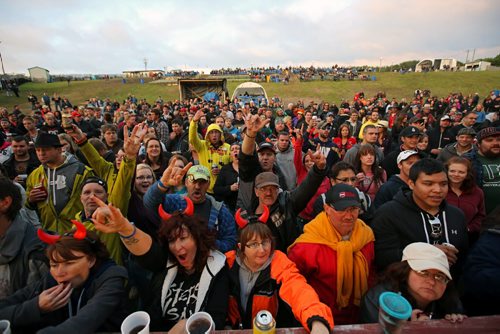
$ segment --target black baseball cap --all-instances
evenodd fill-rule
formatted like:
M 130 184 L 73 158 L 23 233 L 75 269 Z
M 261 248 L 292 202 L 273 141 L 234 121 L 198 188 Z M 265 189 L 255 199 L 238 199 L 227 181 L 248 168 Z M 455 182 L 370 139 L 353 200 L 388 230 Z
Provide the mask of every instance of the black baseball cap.
M 361 208 L 361 203 L 358 192 L 355 188 L 347 184 L 337 184 L 330 188 L 325 195 L 325 203 L 331 206 L 338 211 L 342 211 L 350 207 L 356 207 Z

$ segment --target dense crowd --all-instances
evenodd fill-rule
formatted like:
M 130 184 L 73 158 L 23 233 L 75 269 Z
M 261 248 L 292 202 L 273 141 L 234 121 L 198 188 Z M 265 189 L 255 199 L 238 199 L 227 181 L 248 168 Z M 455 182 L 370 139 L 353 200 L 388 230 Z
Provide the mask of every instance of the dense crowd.
M 378 322 L 378 297 L 385 291 L 399 292 L 412 304 L 411 322 L 442 318 L 461 323 L 467 316 L 499 314 L 500 240 L 500 129 L 499 125 L 500 97 L 491 92 L 486 98 L 452 93 L 443 98 L 418 93 L 412 101 L 389 99 L 382 92 L 371 98 L 361 92 L 337 104 L 298 101 L 284 105 L 278 97 L 260 103 L 223 100 L 149 101 L 131 95 L 122 101 L 93 97 L 79 106 L 58 95 L 28 96 L 33 110 L 0 108 L 0 318 L 9 320 L 16 331 L 50 333 L 117 331 L 123 318 L 132 311 L 145 310 L 151 315 L 151 329 L 176 332 L 193 312 L 204 311 L 211 315 L 217 328 L 249 329 L 258 311 L 269 310 L 280 328 L 300 326 L 315 334 L 327 334 L 335 325 Z

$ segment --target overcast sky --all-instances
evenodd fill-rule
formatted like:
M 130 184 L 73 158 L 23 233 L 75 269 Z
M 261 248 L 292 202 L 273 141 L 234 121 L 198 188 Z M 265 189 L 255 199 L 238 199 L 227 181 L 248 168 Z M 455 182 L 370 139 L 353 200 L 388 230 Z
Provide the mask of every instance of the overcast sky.
M 73 1 L 69 0 L 1 0 L 0 5 L 0 50 L 7 73 L 25 73 L 28 67 L 40 66 L 48 69 L 52 74 L 71 73 L 120 73 L 124 70 L 143 70 L 145 57 L 148 69 L 180 69 L 292 65 L 330 66 L 334 64 L 349 65 L 389 65 L 412 59 L 433 58 L 455 58 L 464 62 L 469 48 L 469 60 L 475 48 L 475 58 L 491 57 L 500 53 L 500 22 L 498 0 L 392 0 L 380 1 L 358 0 L 290 0 L 243 1 L 161 0 L 156 1 L 100 0 Z

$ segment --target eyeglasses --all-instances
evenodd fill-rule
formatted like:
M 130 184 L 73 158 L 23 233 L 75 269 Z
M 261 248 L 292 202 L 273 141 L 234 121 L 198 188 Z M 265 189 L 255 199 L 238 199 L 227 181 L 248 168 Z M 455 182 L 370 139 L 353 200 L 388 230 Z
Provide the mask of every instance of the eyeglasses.
M 434 217 L 428 221 L 431 227 L 431 237 L 436 240 L 437 239 L 439 239 L 442 235 L 442 226 L 441 222 L 438 217 Z
M 267 239 L 260 242 L 251 242 L 246 244 L 246 248 L 247 247 L 251 249 L 256 249 L 260 247 L 258 246 L 262 246 L 263 249 L 269 249 L 271 246 L 271 240 Z
M 421 271 L 417 270 L 413 270 L 417 275 L 421 277 L 426 279 L 431 278 L 435 280 L 437 282 L 446 285 L 450 280 L 447 276 L 441 273 L 436 273 L 434 274 L 430 272 L 425 270 Z
M 349 182 L 349 181 L 354 183 L 355 181 L 356 183 L 356 177 L 350 177 L 352 178 L 345 177 L 347 178 L 341 178 L 343 179 L 337 178 L 335 178 L 337 181 L 345 183 Z
M 153 180 L 153 176 L 137 176 L 136 179 L 137 180 L 141 181 L 148 180 L 148 181 Z

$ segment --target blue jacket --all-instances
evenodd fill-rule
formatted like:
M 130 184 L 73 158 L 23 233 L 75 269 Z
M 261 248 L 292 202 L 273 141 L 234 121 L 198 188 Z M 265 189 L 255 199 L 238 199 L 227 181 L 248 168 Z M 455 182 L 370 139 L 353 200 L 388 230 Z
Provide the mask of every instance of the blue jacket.
M 208 227 L 217 231 L 217 236 L 216 245 L 218 250 L 222 252 L 226 252 L 234 249 L 236 242 L 236 227 L 234 218 L 224 204 L 215 200 L 212 196 L 206 194 L 206 200 L 211 201 L 211 206 L 210 217 L 203 217 L 208 220 Z M 158 214 L 158 205 L 163 202 L 163 207 L 166 212 L 172 213 L 179 210 L 184 210 L 186 206 L 186 203 L 182 196 L 174 194 L 163 194 L 158 188 L 158 181 L 148 189 L 148 190 L 144 197 L 144 204 L 146 208 L 150 210 L 159 223 L 161 220 Z

